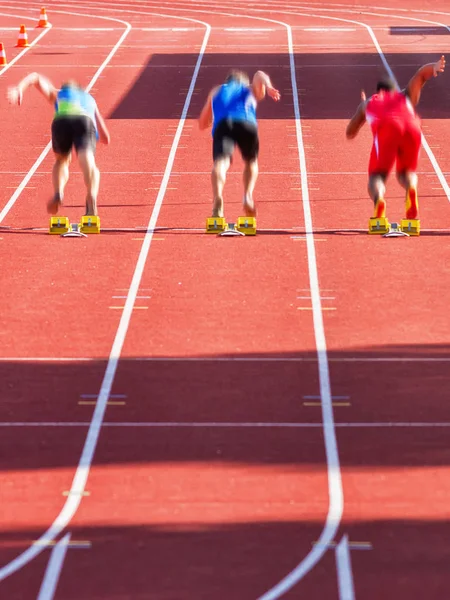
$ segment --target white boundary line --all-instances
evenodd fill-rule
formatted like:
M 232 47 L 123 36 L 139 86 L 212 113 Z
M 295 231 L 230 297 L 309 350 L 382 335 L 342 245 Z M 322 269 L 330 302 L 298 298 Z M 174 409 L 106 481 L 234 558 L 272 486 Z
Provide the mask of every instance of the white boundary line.
M 59 579 L 70 540 L 71 534 L 67 533 L 63 538 L 56 543 L 52 550 L 39 593 L 37 600 L 52 600 L 54 597 Z
M 128 328 L 131 319 L 133 308 L 148 255 L 152 238 L 170 176 L 171 171 L 191 100 L 200 67 L 210 34 L 211 28 L 208 24 L 197 20 L 184 17 L 177 17 L 184 20 L 192 21 L 202 24 L 206 30 L 196 64 L 177 129 L 174 137 L 158 195 L 151 215 L 122 314 L 112 347 L 94 411 L 83 449 L 70 490 L 69 495 L 61 511 L 52 524 L 41 536 L 36 543 L 6 565 L 0 569 L 0 581 L 9 576 L 24 566 L 39 554 L 42 550 L 44 545 L 53 540 L 68 525 L 78 509 L 89 473 L 112 386 Z M 131 29 L 131 25 L 127 23 L 127 29 L 106 60 L 104 64 L 110 59 L 122 41 Z M 101 72 L 97 72 L 90 84 L 89 89 L 93 86 Z M 169 15 L 162 15 L 168 18 L 174 18 Z
M 280 363 L 285 362 L 292 362 L 297 363 L 308 362 L 318 362 L 317 357 L 247 357 L 243 356 L 229 357 L 163 357 L 134 356 L 130 357 L 120 357 L 124 363 L 135 362 L 235 362 L 259 362 L 263 363 L 268 362 Z M 328 363 L 365 362 L 363 363 L 380 362 L 393 363 L 397 362 L 408 363 L 445 363 L 450 362 L 450 357 L 342 357 L 328 357 Z M 83 357 L 0 357 L 0 363 L 11 362 L 47 362 L 51 363 L 78 362 L 104 362 L 108 360 L 107 357 L 88 358 Z
M 298 422 L 121 422 L 103 422 L 101 427 L 124 428 L 201 428 L 246 429 L 279 429 L 277 428 L 295 429 L 322 428 L 322 422 L 306 422 L 302 423 Z M 335 428 L 347 428 L 351 429 L 368 428 L 450 428 L 450 422 L 335 422 Z M 86 428 L 90 427 L 91 422 L 84 422 L 80 421 L 70 422 L 0 422 L 0 428 L 28 427 L 32 428 L 47 427 L 51 428 L 64 427 L 79 427 Z
M 339 596 L 339 600 L 355 600 L 355 596 L 353 582 L 352 568 L 348 538 L 345 534 L 342 539 L 336 547 L 335 552 L 335 556 L 338 579 Z

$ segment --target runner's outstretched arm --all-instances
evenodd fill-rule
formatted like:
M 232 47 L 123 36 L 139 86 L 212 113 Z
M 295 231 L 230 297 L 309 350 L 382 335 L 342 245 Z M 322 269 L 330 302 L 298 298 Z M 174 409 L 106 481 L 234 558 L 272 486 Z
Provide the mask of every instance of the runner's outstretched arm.
M 56 100 L 57 94 L 57 90 L 47 78 L 35 72 L 28 75 L 17 84 L 19 85 L 8 88 L 8 98 L 11 103 L 21 105 L 23 101 L 23 95 L 27 88 L 32 85 L 35 86 L 48 101 L 53 104 Z
M 406 93 L 415 107 L 419 103 L 422 88 L 427 81 L 433 77 L 436 77 L 440 73 L 444 72 L 445 68 L 445 57 L 442 55 L 438 61 L 434 63 L 429 63 L 421 67 L 410 80 L 406 88 Z
M 253 94 L 258 102 L 259 101 L 265 98 L 266 93 L 275 101 L 279 101 L 281 96 L 279 91 L 273 87 L 270 78 L 267 74 L 262 71 L 257 71 L 254 76 L 252 82 L 251 86 Z
M 211 91 L 208 96 L 207 100 L 202 110 L 198 121 L 200 130 L 204 130 L 208 128 L 212 125 L 213 120 L 212 101 L 215 94 L 218 90 L 220 86 L 215 86 Z
M 359 131 L 366 121 L 365 109 L 366 107 L 366 96 L 364 91 L 361 91 L 361 102 L 356 111 L 354 115 L 348 124 L 346 130 L 346 135 L 347 139 L 351 139 L 355 138 Z
M 97 106 L 96 109 L 95 115 L 98 128 L 99 136 L 100 141 L 105 144 L 109 144 L 110 142 L 110 135 L 103 118 Z

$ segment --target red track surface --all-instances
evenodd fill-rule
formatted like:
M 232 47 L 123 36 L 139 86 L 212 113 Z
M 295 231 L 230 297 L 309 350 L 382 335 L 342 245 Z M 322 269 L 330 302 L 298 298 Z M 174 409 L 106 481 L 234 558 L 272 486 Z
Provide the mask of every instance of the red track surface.
M 371 27 L 401 86 L 418 66 L 450 51 L 447 30 L 432 23 L 446 23 L 445 3 L 412 1 L 387 8 L 347 10 L 345 4 L 269 2 L 246 7 L 241 3 L 74 2 L 46 4 L 52 29 L 0 77 L 0 96 L 3 110 L 0 207 L 2 211 L 48 142 L 51 110 L 30 90 L 21 109 L 6 105 L 6 88 L 34 69 L 58 82 L 71 76 L 87 86 L 105 59 L 107 64 L 92 90 L 113 134 L 110 148 L 100 147 L 102 234 L 81 241 L 48 236 L 45 207 L 50 191 L 52 156 L 44 158 L 0 225 L 1 294 L 0 490 L 0 597 L 10 600 L 38 598 L 113 600 L 269 599 L 264 594 L 303 561 L 321 535 L 329 510 L 338 508 L 336 486 L 343 485 L 343 514 L 330 546 L 311 570 L 271 597 L 353 600 L 445 598 L 448 590 L 450 477 L 448 435 L 449 294 L 449 200 L 434 168 L 450 175 L 448 73 L 428 84 L 421 105 L 425 134 L 437 164 L 421 153 L 419 194 L 423 234 L 418 238 L 385 240 L 365 233 L 371 207 L 365 193 L 370 134 L 366 129 L 352 144 L 345 140 L 344 129 L 357 104 L 361 87 L 370 93 L 384 67 L 364 23 Z M 279 106 L 266 99 L 259 109 L 262 148 L 257 192 L 259 233 L 255 238 L 231 239 L 203 235 L 203 224 L 210 210 L 210 136 L 198 130 L 196 120 L 208 92 L 232 66 L 267 70 L 283 95 Z M 81 503 L 56 536 L 91 544 L 67 550 L 55 594 L 43 591 L 52 549 L 44 549 L 31 561 L 5 578 L 5 569 L 53 524 L 67 500 L 92 418 L 100 425 L 92 397 L 108 388 L 103 376 L 116 360 L 109 400 Z M 108 363 L 149 222 L 166 172 L 170 175 L 124 340 Z M 322 330 L 309 298 L 313 287 L 316 257 L 334 417 L 323 429 L 320 402 L 327 407 L 327 373 L 319 370 L 316 340 Z M 36 38 L 40 4 L 6 2 L 0 12 L 2 28 L 27 23 L 30 42 Z M 300 172 L 287 34 L 284 22 L 292 27 L 302 130 L 307 172 Z M 212 29 L 172 166 L 169 155 L 206 30 L 206 22 Z M 226 188 L 226 217 L 232 221 L 240 214 L 242 162 L 236 157 Z M 83 181 L 74 160 L 65 211 L 73 222 L 83 213 Z M 347 535 L 350 542 L 350 583 L 338 579 L 335 547 Z M 388 216 L 395 221 L 403 215 L 403 193 L 392 177 L 388 189 Z M 309 191 L 315 245 L 306 246 L 304 209 Z M 9 62 L 17 55 L 15 30 L 1 31 Z M 334 468 L 324 446 L 336 435 L 339 461 Z M 115 54 L 108 56 L 128 24 L 133 27 Z M 229 28 L 257 28 L 271 31 L 235 32 Z

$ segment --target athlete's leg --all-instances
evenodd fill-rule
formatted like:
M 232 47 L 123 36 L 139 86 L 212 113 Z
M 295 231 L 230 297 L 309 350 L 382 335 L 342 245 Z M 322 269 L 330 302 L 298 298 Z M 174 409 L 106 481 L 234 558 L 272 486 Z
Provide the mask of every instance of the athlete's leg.
M 407 219 L 419 219 L 418 195 L 417 191 L 418 183 L 417 169 L 421 143 L 421 131 L 419 126 L 413 125 L 406 128 L 399 150 L 397 161 L 397 178 L 400 184 L 406 191 L 405 210 Z
M 226 180 L 226 175 L 231 163 L 231 160 L 229 156 L 221 156 L 215 160 L 211 174 L 211 179 L 213 194 L 213 208 L 212 217 L 224 217 L 223 192 Z
M 255 159 L 245 162 L 245 166 L 243 174 L 244 192 L 243 206 L 246 216 L 255 216 L 256 212 L 253 197 L 253 193 L 259 173 L 258 166 L 258 161 L 256 157 Z
M 243 207 L 244 211 L 247 216 L 256 216 L 256 211 L 253 196 L 254 189 L 257 181 L 259 171 L 258 166 L 259 141 L 257 125 L 250 122 L 239 122 L 235 124 L 235 140 L 238 145 L 245 164 L 243 175 L 244 194 L 243 201 Z
M 97 215 L 97 201 L 100 179 L 100 173 L 95 161 L 95 156 L 94 151 L 90 148 L 89 148 L 78 151 L 78 159 L 84 178 L 86 189 L 86 215 Z
M 374 203 L 374 217 L 385 217 L 386 206 L 385 195 L 386 188 L 385 184 L 388 176 L 394 166 L 397 155 L 398 143 L 400 132 L 394 123 L 385 122 L 374 135 L 374 139 L 369 164 L 369 181 L 368 188 L 369 194 Z
M 384 199 L 386 188 L 385 184 L 386 178 L 386 174 L 376 173 L 369 174 L 368 191 L 369 195 L 372 200 L 374 204 L 374 217 L 385 217 L 386 203 Z
M 226 118 L 219 122 L 214 131 L 213 138 L 213 168 L 211 174 L 211 178 L 213 197 L 213 204 L 212 217 L 224 217 L 224 199 L 223 194 L 227 172 L 231 164 L 231 158 L 234 152 L 233 125 L 231 121 Z
M 66 154 L 55 153 L 55 162 L 52 171 L 52 179 L 54 192 L 53 196 L 47 205 L 47 209 L 50 214 L 57 214 L 58 211 L 62 203 L 64 195 L 64 190 L 69 178 L 69 167 L 71 160 L 71 154 L 70 152 Z

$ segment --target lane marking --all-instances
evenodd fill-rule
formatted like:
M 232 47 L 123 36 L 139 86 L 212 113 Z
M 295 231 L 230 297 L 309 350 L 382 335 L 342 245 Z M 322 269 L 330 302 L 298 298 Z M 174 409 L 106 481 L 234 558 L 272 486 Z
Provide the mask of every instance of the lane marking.
M 334 27 L 323 27 L 321 28 L 317 27 L 314 27 L 310 28 L 304 28 L 303 31 L 316 32 L 344 32 L 357 31 L 357 29 L 356 28 Z
M 98 398 L 98 394 L 80 394 L 80 398 L 87 399 L 94 399 Z M 125 394 L 111 394 L 110 393 L 109 398 L 116 398 L 114 399 L 123 398 L 127 398 L 127 395 Z
M 69 490 L 63 491 L 63 496 L 67 496 L 76 494 L 80 494 L 76 492 L 72 492 Z M 87 497 L 91 495 L 91 492 L 89 491 L 83 491 L 81 494 L 82 496 Z
M 50 556 L 49 560 L 42 583 L 37 600 L 53 600 L 59 580 L 63 565 L 71 535 L 69 532 L 64 537 L 55 544 Z
M 232 428 L 238 429 L 253 428 L 291 428 L 295 429 L 310 428 L 322 428 L 322 422 L 208 422 L 103 422 L 102 427 L 124 427 L 147 428 Z M 335 422 L 335 427 L 344 429 L 373 428 L 415 428 L 419 429 L 424 428 L 450 428 L 450 422 Z M 45 427 L 53 428 L 62 427 L 75 427 L 89 428 L 91 422 L 76 421 L 72 422 L 59 422 L 44 421 L 40 422 L 0 422 L 0 427 L 8 428 L 21 427 L 28 427 L 32 428 Z M 70 492 L 70 495 L 81 495 L 81 492 Z
M 4 579 L 20 569 L 41 553 L 43 548 L 63 531 L 77 510 L 82 496 L 75 497 L 69 496 L 61 511 L 55 520 L 36 542 L 0 569 L 0 582 Z M 101 411 L 101 402 L 99 402 L 95 409 L 77 469 L 73 481 L 71 491 L 83 491 L 88 474 L 100 429 L 102 417 L 98 416 Z M 89 93 L 105 68 L 120 47 L 132 28 L 129 23 L 116 18 L 97 16 L 93 17 L 110 21 L 125 25 L 125 30 L 111 50 L 95 74 L 86 88 Z M 49 152 L 52 145 L 51 140 L 45 148 L 20 184 L 16 191 L 0 213 L 0 223 L 1 223 L 15 203 L 24 188 Z M 61 13 L 92 18 L 90 14 L 54 10 Z M 106 409 L 106 404 L 103 408 L 103 413 Z M 107 398 L 106 394 L 105 403 Z
M 106 404 L 109 406 L 122 406 L 126 405 L 126 401 L 108 401 Z M 78 405 L 95 405 L 98 403 L 94 400 L 80 400 L 79 402 L 78 400 Z
M 314 311 L 314 306 L 309 307 L 305 307 L 301 306 L 303 307 L 297 307 L 297 310 L 301 310 L 305 311 L 312 310 Z M 333 311 L 337 310 L 336 307 L 321 307 L 321 311 Z
M 332 400 L 349 400 L 351 396 L 347 395 L 333 395 L 331 396 Z M 305 395 L 304 394 L 303 399 L 308 400 L 320 399 L 320 396 L 316 395 Z
M 198 20 L 181 17 L 186 21 L 197 22 L 205 27 L 205 32 L 192 77 L 189 89 L 169 155 L 158 195 L 148 223 L 146 234 L 133 275 L 128 294 L 108 360 L 98 398 L 70 491 L 81 493 L 69 496 L 61 511 L 52 524 L 42 535 L 39 541 L 44 543 L 54 539 L 68 525 L 78 509 L 87 481 L 107 406 L 108 399 L 113 385 L 120 357 L 130 322 L 135 299 L 139 289 L 151 244 L 152 237 L 175 159 L 180 138 L 187 115 L 198 74 L 210 35 L 211 29 L 210 25 Z M 35 544 L 0 569 L 0 581 L 17 571 L 38 555 L 42 549 Z M 105 61 L 105 65 L 114 54 L 131 29 L 131 25 L 126 23 L 127 29 Z M 30 178 L 45 155 L 41 155 L 29 173 Z M 99 70 L 89 85 L 87 91 L 91 88 L 102 72 Z M 50 141 L 48 148 L 52 147 Z
M 272 28 L 247 28 L 241 27 L 243 28 L 237 27 L 233 27 L 229 28 L 224 28 L 224 31 L 233 32 L 267 32 L 274 31 L 274 29 Z
M 351 550 L 372 550 L 373 548 L 372 544 L 370 542 L 354 541 L 353 542 L 349 541 L 348 542 L 348 548 Z M 327 545 L 327 549 L 335 549 L 339 546 L 338 545 L 334 540 Z M 318 545 L 319 542 L 313 542 L 313 545 Z
M 87 540 L 72 540 L 68 541 L 66 545 L 71 548 L 87 549 L 92 547 L 92 543 Z M 33 541 L 33 546 L 36 546 L 44 548 L 53 547 L 57 546 L 59 542 L 51 540 L 44 542 L 40 540 Z
M 220 362 L 306 362 L 317 362 L 317 357 L 254 357 L 250 356 L 210 357 L 185 357 L 131 356 L 121 358 L 125 362 Z M 340 363 L 352 363 L 356 362 L 371 363 L 398 363 L 445 363 L 450 362 L 450 357 L 338 357 L 329 357 L 329 362 Z M 107 360 L 105 357 L 8 357 L 1 357 L 0 362 L 62 362 L 102 362 Z
M 114 310 L 121 310 L 125 308 L 126 306 L 127 305 L 123 305 L 119 306 L 110 306 L 107 308 Z M 133 306 L 131 310 L 146 310 L 150 307 L 146 306 Z
M 332 402 L 332 406 L 335 407 L 350 407 L 352 403 L 348 402 Z M 321 402 L 303 402 L 303 405 L 309 407 L 321 407 Z

